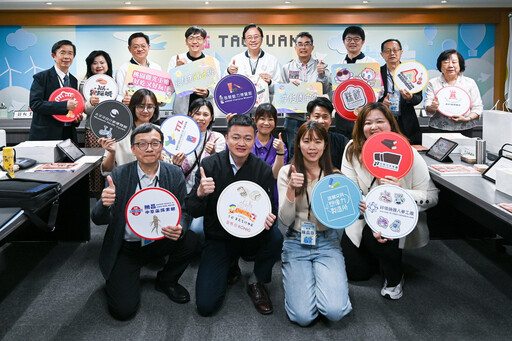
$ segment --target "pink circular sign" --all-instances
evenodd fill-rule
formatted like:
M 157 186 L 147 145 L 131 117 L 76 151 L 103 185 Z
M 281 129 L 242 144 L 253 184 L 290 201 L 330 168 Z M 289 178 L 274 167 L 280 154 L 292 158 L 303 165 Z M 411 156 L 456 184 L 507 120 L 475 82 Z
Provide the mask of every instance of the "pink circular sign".
M 376 101 L 375 93 L 370 85 L 365 81 L 358 79 L 351 79 L 339 84 L 333 95 L 333 102 L 336 112 L 342 117 L 351 121 L 356 121 L 357 117 L 354 113 L 354 109 L 360 108 L 369 103 Z
M 85 102 L 83 97 L 80 92 L 75 89 L 68 87 L 63 87 L 54 91 L 49 97 L 49 101 L 62 102 L 68 101 L 74 99 L 78 102 L 77 106 L 74 111 L 70 111 L 65 115 L 52 115 L 57 120 L 63 122 L 73 122 L 79 114 L 80 115 L 84 110 Z
M 470 96 L 467 91 L 459 87 L 455 86 L 447 86 L 442 88 L 437 92 L 435 96 L 439 102 L 438 111 L 442 114 L 448 117 L 457 116 L 462 116 L 466 114 L 470 111 L 471 105 L 471 100 Z

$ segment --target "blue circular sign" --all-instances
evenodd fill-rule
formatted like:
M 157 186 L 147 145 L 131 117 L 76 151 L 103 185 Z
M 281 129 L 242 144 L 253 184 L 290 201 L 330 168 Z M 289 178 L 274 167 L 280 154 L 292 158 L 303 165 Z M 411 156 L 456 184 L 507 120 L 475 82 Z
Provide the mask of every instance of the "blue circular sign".
M 353 224 L 360 216 L 359 203 L 363 198 L 360 190 L 356 183 L 347 177 L 339 174 L 334 174 L 325 177 L 318 182 L 313 190 L 311 200 L 311 208 L 317 220 L 322 224 L 330 228 L 337 229 L 343 229 Z
M 218 108 L 225 114 L 246 114 L 254 107 L 257 98 L 257 94 L 255 86 L 249 78 L 245 76 L 237 74 L 232 74 L 224 77 L 218 82 L 215 88 L 214 95 L 215 102 Z

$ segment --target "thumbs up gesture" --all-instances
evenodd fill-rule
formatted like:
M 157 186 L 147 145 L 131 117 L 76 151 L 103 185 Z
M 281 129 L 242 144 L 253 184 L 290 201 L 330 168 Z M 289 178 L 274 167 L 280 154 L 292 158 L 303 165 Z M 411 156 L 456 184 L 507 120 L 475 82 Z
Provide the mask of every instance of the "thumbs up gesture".
M 91 104 L 91 105 L 95 106 L 99 104 L 99 100 L 100 100 L 98 96 L 97 97 L 96 92 L 93 88 L 93 93 L 89 100 L 89 101 Z
M 291 186 L 291 188 L 296 189 L 301 188 L 304 182 L 304 174 L 302 173 L 298 173 L 294 165 L 292 165 L 291 168 L 292 168 L 292 172 L 290 176 L 290 179 L 289 186 Z
M 107 176 L 108 187 L 104 188 L 102 192 L 101 199 L 104 207 L 109 207 L 114 204 L 116 195 L 115 194 L 115 185 L 110 175 Z
M 215 145 L 217 141 L 220 137 L 216 137 L 213 141 L 208 141 L 205 146 L 205 150 L 208 154 L 212 155 L 211 154 L 215 153 Z
M 235 65 L 235 60 L 233 60 L 231 65 L 228 68 L 228 73 L 231 74 L 236 74 L 238 71 L 238 66 Z
M 187 62 L 184 60 L 179 58 L 179 55 L 177 55 L 176 64 L 176 66 L 180 66 L 185 64 Z
M 284 144 L 282 138 L 282 133 L 279 133 L 278 138 L 273 140 L 273 148 L 276 149 L 277 154 L 283 154 L 284 156 L 285 150 Z
M 320 60 L 317 66 L 317 73 L 321 75 L 325 73 L 325 64 L 323 64 L 322 60 Z
M 214 181 L 212 177 L 206 177 L 203 167 L 200 167 L 200 173 L 201 177 L 200 180 L 200 184 L 197 190 L 197 196 L 201 198 L 206 196 L 214 192 L 215 186 L 215 185 Z
M 128 106 L 130 102 L 131 98 L 131 96 L 129 94 L 128 90 L 125 90 L 125 96 L 123 98 L 122 103 Z

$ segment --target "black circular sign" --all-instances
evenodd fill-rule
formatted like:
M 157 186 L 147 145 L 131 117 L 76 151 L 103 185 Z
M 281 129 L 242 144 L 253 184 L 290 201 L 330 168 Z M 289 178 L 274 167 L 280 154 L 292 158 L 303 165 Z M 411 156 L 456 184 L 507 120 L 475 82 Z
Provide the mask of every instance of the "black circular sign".
M 130 109 L 122 103 L 115 100 L 108 100 L 102 102 L 96 106 L 91 115 L 90 122 L 90 128 L 94 135 L 99 138 L 111 138 L 117 141 L 124 139 L 131 131 L 133 123 L 133 118 Z

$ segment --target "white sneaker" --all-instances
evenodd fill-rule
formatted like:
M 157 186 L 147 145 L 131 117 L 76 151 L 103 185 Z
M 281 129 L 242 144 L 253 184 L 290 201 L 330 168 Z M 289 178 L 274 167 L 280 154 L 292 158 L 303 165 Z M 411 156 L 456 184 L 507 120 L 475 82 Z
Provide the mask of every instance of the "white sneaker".
M 393 300 L 396 300 L 401 298 L 403 294 L 404 277 L 402 275 L 402 278 L 400 282 L 397 286 L 393 287 L 387 287 L 387 280 L 385 280 L 384 285 L 381 290 L 381 295 L 385 298 Z

